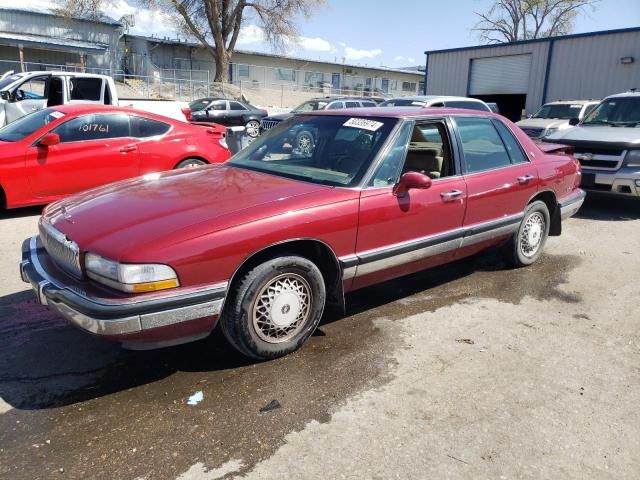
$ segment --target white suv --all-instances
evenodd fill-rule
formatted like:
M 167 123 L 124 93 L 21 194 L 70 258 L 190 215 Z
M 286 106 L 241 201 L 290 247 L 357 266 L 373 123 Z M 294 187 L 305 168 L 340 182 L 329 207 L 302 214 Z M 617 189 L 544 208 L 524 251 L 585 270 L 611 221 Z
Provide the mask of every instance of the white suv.
M 532 116 L 516 123 L 531 139 L 540 139 L 548 136 L 558 131 L 567 129 L 571 127 L 571 119 L 583 120 L 598 104 L 600 100 L 569 100 L 565 101 L 557 101 L 545 104 Z
M 484 102 L 480 100 L 472 98 L 452 96 L 429 95 L 423 96 L 411 96 L 392 98 L 383 102 L 378 106 L 385 107 L 403 106 L 414 107 L 442 107 L 467 109 L 491 112 L 491 108 Z

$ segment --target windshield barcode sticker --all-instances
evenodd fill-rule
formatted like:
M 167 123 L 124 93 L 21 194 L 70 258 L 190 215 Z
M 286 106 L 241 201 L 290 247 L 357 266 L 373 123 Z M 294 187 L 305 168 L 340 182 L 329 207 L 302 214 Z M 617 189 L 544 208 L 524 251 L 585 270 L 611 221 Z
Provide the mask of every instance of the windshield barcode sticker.
M 381 122 L 367 119 L 359 118 L 351 118 L 342 125 L 348 127 L 358 128 L 371 131 L 376 131 L 385 124 Z
M 52 111 L 51 113 L 50 111 L 50 116 L 55 117 L 53 118 L 58 119 L 64 117 L 65 115 L 64 113 L 57 111 Z

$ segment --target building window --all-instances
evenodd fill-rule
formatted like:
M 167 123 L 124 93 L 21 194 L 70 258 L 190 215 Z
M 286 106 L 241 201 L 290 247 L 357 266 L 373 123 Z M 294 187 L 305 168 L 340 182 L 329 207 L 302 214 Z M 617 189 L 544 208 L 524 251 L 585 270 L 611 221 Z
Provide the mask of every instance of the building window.
M 324 75 L 323 73 L 315 72 L 305 72 L 305 79 L 304 83 L 313 86 L 318 86 L 324 82 Z
M 238 64 L 237 66 L 238 72 L 238 76 L 241 77 L 248 77 L 250 76 L 250 72 L 249 65 L 245 64 Z
M 402 91 L 405 92 L 415 92 L 416 90 L 417 85 L 416 82 L 409 82 L 403 81 L 402 84 Z
M 295 70 L 286 68 L 275 68 L 273 71 L 273 77 L 275 81 L 283 81 L 296 82 L 296 74 Z
M 418 86 L 419 90 L 419 93 L 425 92 L 424 91 L 425 82 L 424 81 L 420 81 Z

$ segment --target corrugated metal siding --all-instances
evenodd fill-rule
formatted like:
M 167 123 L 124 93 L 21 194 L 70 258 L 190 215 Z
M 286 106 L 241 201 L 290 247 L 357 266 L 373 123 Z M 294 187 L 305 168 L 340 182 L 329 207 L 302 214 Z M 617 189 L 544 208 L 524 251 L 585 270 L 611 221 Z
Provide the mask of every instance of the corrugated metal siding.
M 513 94 L 524 94 L 528 93 L 529 76 L 531 64 L 531 54 L 525 54 L 523 55 L 515 55 L 473 59 L 471 61 L 471 70 L 468 91 L 470 95 Z
M 470 77 L 471 59 L 524 54 L 531 54 L 531 64 L 526 107 L 527 113 L 533 113 L 541 103 L 548 46 L 547 42 L 518 45 L 505 45 L 477 50 L 465 50 L 452 52 L 436 53 L 429 56 L 427 94 L 457 95 L 465 96 L 468 92 L 468 81 Z
M 551 65 L 547 95 L 547 101 L 562 99 L 576 99 L 603 98 L 608 95 L 622 92 L 635 87 L 640 89 L 640 32 L 623 33 L 570 39 L 555 42 Z M 620 57 L 634 56 L 635 61 L 631 64 L 621 64 Z

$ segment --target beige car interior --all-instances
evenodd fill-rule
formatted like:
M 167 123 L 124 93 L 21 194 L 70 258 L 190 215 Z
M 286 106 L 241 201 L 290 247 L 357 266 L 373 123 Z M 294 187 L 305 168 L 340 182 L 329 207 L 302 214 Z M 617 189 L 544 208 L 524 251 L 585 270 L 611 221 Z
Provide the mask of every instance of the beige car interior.
M 414 127 L 402 173 L 409 171 L 416 171 L 428 175 L 430 178 L 435 179 L 451 175 L 450 171 L 451 159 L 448 142 L 442 140 L 447 138 L 444 125 L 439 124 L 417 125 Z M 437 130 L 437 138 L 433 138 L 427 139 L 423 132 L 424 129 Z

